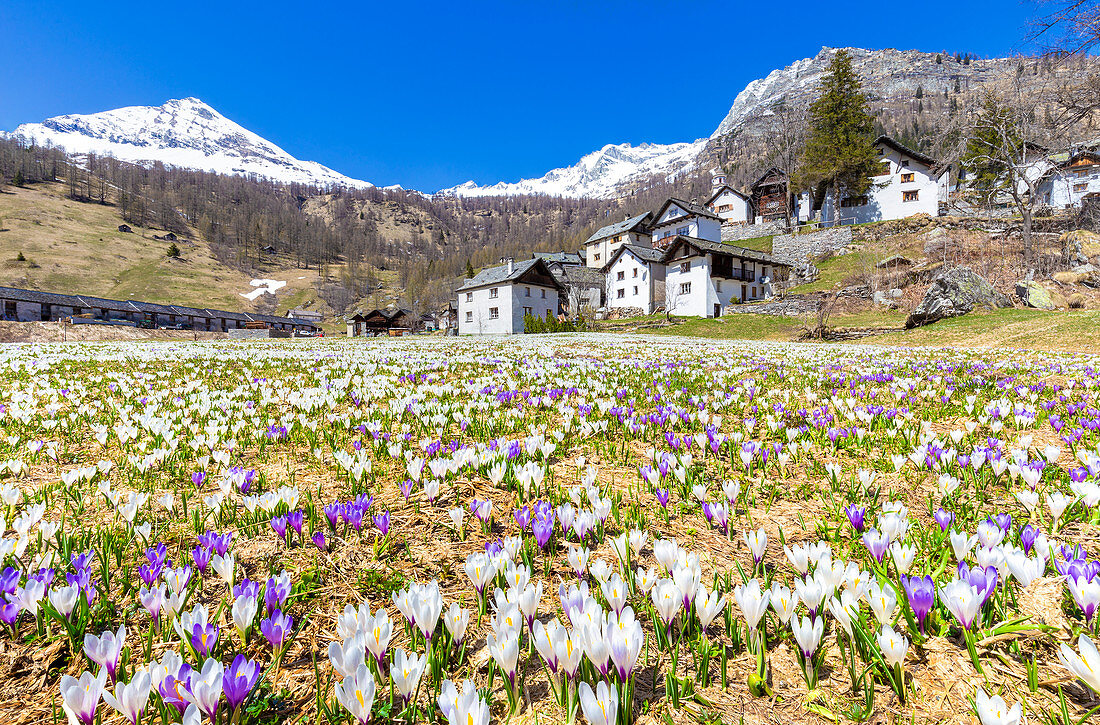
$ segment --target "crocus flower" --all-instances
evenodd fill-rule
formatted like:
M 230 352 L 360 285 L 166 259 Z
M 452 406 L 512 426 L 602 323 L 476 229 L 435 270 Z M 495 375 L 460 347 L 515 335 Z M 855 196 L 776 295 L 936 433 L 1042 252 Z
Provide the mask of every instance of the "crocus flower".
M 1000 695 L 987 696 L 984 690 L 979 686 L 975 694 L 975 708 L 982 725 L 1019 725 L 1022 715 L 1021 706 L 1018 702 L 1010 709 Z
M 403 648 L 397 648 L 394 655 L 394 661 L 390 668 L 390 675 L 394 686 L 403 701 L 408 702 L 414 695 L 427 662 L 427 654 L 418 656 L 414 655 L 410 656 Z M 493 647 L 490 643 L 490 652 Z
M 325 551 L 326 547 L 325 535 L 323 531 L 318 530 L 313 533 L 311 538 L 316 547 L 321 551 Z
M 336 697 L 340 703 L 360 725 L 366 725 L 371 718 L 371 710 L 373 706 L 376 690 L 375 680 L 365 664 L 360 663 L 355 672 L 345 677 L 342 682 L 337 682 L 334 687 Z
M 957 579 L 939 589 L 940 600 L 955 617 L 963 628 L 969 630 L 977 616 L 982 603 L 981 595 L 977 588 L 971 585 L 969 581 L 964 579 Z
M 244 701 L 255 685 L 259 677 L 260 671 L 259 665 L 242 654 L 238 654 L 233 661 L 229 670 L 224 672 L 222 688 L 231 712 L 235 711 Z
M 264 595 L 266 610 L 269 615 L 275 611 L 282 608 L 291 591 L 291 583 L 288 574 L 284 571 L 277 577 L 270 577 L 265 588 Z
M 270 519 L 270 524 L 273 530 L 282 538 L 286 541 L 287 535 L 287 517 L 283 516 L 277 516 Z
M 205 661 L 201 671 L 191 673 L 188 691 L 183 695 L 197 706 L 199 710 L 209 718 L 212 723 L 216 720 L 216 716 L 222 693 L 224 669 L 220 661 L 212 658 Z
M 923 577 L 901 577 L 902 585 L 906 592 L 909 604 L 917 620 L 922 636 L 925 632 L 925 621 L 932 608 L 935 599 L 934 590 L 934 583 L 931 576 L 927 575 Z
M 107 692 L 103 694 L 104 701 L 128 720 L 132 725 L 136 725 L 146 708 L 150 692 L 150 675 L 144 670 L 138 670 L 128 684 L 120 682 L 115 685 L 114 694 Z
M 940 527 L 942 532 L 946 532 L 952 524 L 955 518 L 953 513 L 939 507 L 934 514 L 934 519 Z
M 271 616 L 262 620 L 260 626 L 261 631 L 272 647 L 277 650 L 285 644 L 291 634 L 293 626 L 293 618 L 288 615 L 284 615 L 281 610 L 276 610 Z
M 862 540 L 865 546 L 875 559 L 881 564 L 887 551 L 890 541 L 888 537 L 882 534 L 876 529 L 872 528 L 863 533 Z
M 296 533 L 300 536 L 302 533 L 302 528 L 304 521 L 304 515 L 303 510 L 299 509 L 292 512 L 287 515 L 287 522 L 289 526 L 293 528 Z
M 857 533 L 863 533 L 865 525 L 865 518 L 866 508 L 858 506 L 854 503 L 845 507 L 844 510 L 851 525 Z
M 217 642 L 219 633 L 219 628 L 212 624 L 199 623 L 195 625 L 191 635 L 190 643 L 200 658 L 205 658 L 210 655 Z
M 78 680 L 68 675 L 63 675 L 60 684 L 60 689 L 63 701 L 62 705 L 71 722 L 79 722 L 85 725 L 92 725 L 95 721 L 95 713 L 104 690 L 107 676 L 106 670 L 102 670 L 99 675 L 94 678 L 90 672 L 85 671 Z
M 117 632 L 108 631 L 98 637 L 86 632 L 84 639 L 84 653 L 92 661 L 105 668 L 112 682 L 116 681 L 115 676 L 126 635 L 125 625 L 120 625 Z
M 375 514 L 373 517 L 374 524 L 382 536 L 387 536 L 390 528 L 390 515 L 387 509 L 379 514 Z
M 609 688 L 606 682 L 602 680 L 597 683 L 595 693 L 588 683 L 581 683 L 579 690 L 580 702 L 583 713 L 591 725 L 616 725 L 618 706 L 618 691 L 614 688 Z
M 1069 671 L 1080 679 L 1095 693 L 1100 694 L 1100 653 L 1092 639 L 1082 633 L 1078 640 L 1079 656 L 1067 644 L 1062 643 L 1058 655 L 1062 663 Z

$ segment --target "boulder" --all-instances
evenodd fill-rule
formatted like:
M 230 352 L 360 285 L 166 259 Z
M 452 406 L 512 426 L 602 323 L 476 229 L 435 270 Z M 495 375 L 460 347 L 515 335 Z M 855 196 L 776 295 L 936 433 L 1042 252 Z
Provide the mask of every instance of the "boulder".
M 1100 267 L 1090 263 L 1091 264 L 1083 264 L 1073 268 L 1072 272 L 1082 276 L 1080 283 L 1086 286 L 1094 288 L 1100 287 Z
M 1080 273 L 1073 271 L 1060 271 L 1052 274 L 1051 277 L 1056 283 L 1063 285 L 1069 285 L 1082 284 L 1089 275 L 1085 273 Z
M 937 276 L 933 281 L 920 304 L 910 314 L 906 322 L 906 329 L 933 323 L 941 319 L 965 315 L 980 307 L 991 309 L 1013 307 L 1009 298 L 995 290 L 988 281 L 966 267 L 958 267 Z
M 1057 305 L 1052 298 L 1051 293 L 1038 283 L 1033 281 L 1023 281 L 1016 284 L 1015 290 L 1018 297 L 1029 307 L 1046 310 L 1051 310 L 1055 309 Z
M 1085 262 L 1089 258 L 1100 255 L 1100 235 L 1087 230 L 1073 230 L 1062 234 L 1060 240 L 1070 259 Z
M 914 262 L 908 258 L 901 255 L 893 255 L 876 263 L 876 267 L 882 269 L 886 269 L 904 267 L 910 267 Z
M 923 235 L 924 243 L 923 250 L 925 255 L 929 257 L 941 256 L 950 243 L 950 238 L 948 234 L 944 229 L 937 227 Z
M 1071 309 L 1084 309 L 1086 306 L 1086 298 L 1080 293 L 1075 293 L 1068 299 L 1068 307 Z
M 892 308 L 897 307 L 897 299 L 885 292 L 881 291 L 876 291 L 873 296 L 873 302 L 875 305 L 886 306 Z
M 126 224 L 122 224 L 118 226 L 118 231 L 124 233 L 133 233 L 131 227 Z

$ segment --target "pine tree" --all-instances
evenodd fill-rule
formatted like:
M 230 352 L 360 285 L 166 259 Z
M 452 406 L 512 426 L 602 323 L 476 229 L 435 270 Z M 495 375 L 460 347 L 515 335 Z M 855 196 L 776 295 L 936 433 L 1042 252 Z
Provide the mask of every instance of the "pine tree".
M 470 260 L 468 257 L 466 264 L 465 276 L 468 279 L 475 277 L 475 273 Z
M 14 186 L 19 187 L 23 187 L 25 183 L 25 179 L 21 169 L 15 172 L 12 182 Z
M 804 187 L 827 185 L 832 189 L 834 207 L 838 212 L 841 198 L 863 195 L 871 186 L 871 178 L 878 172 L 879 164 L 873 141 L 874 121 L 867 111 L 868 100 L 862 89 L 861 79 L 853 69 L 851 56 L 845 51 L 841 50 L 836 53 L 822 81 L 818 97 L 810 106 L 810 128 L 799 175 L 800 185 Z

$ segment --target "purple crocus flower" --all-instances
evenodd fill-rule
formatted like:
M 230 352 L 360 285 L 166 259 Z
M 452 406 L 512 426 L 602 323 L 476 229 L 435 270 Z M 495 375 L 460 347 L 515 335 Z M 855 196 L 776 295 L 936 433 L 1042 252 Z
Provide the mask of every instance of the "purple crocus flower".
M 303 511 L 300 509 L 287 514 L 287 522 L 299 536 L 301 536 L 304 519 Z
M 935 597 L 933 580 L 931 576 L 926 575 L 922 577 L 901 577 L 901 581 L 907 595 L 910 607 L 917 619 L 921 633 L 925 634 L 925 621 L 934 604 Z
M 201 488 L 207 477 L 207 473 L 200 471 L 196 471 L 191 474 L 191 478 L 192 482 L 196 488 Z
M 2 602 L 0 605 L 0 622 L 13 627 L 19 616 L 21 609 L 17 603 L 9 602 Z
M 934 514 L 934 518 L 937 523 L 941 527 L 941 531 L 946 532 L 953 522 L 955 517 L 953 513 L 939 507 Z
M 667 509 L 670 498 L 670 488 L 656 488 L 655 494 L 661 506 Z
M 208 624 L 204 625 L 200 623 L 195 625 L 191 637 L 191 645 L 201 658 L 206 658 L 211 653 L 217 642 L 219 633 L 219 628 L 212 624 Z
M 287 535 L 287 517 L 283 516 L 278 516 L 271 519 L 270 524 L 273 530 L 282 538 L 286 541 Z
M 213 551 L 219 555 L 224 557 L 234 536 L 234 532 L 226 532 L 226 533 L 213 537 L 212 544 Z
M 281 610 L 276 609 L 271 616 L 262 620 L 260 626 L 261 631 L 274 650 L 283 646 L 289 637 L 293 627 L 293 618 L 283 614 Z
M 1011 514 L 1007 513 L 1000 513 L 996 515 L 995 520 L 996 523 L 1006 534 L 1011 527 L 1012 519 Z
M 77 570 L 87 568 L 92 562 L 94 554 L 93 550 L 89 550 L 78 554 L 73 554 L 70 559 L 70 562 L 74 570 Z M 152 549 L 147 549 L 147 556 L 149 551 L 155 551 Z
M 1020 541 L 1025 554 L 1030 555 L 1032 549 L 1038 537 L 1039 530 L 1034 527 L 1030 524 L 1026 524 L 1020 531 Z
M 281 609 L 290 593 L 291 586 L 288 579 L 278 579 L 272 576 L 268 581 L 265 590 L 265 604 L 268 614 Z
M 211 556 L 210 550 L 202 546 L 197 546 L 192 552 L 192 556 L 197 569 L 204 574 L 208 566 Z
M 147 548 L 145 554 L 150 564 L 163 564 L 167 558 L 167 547 L 162 541 L 154 547 Z M 74 559 L 74 568 L 83 568 L 83 566 L 77 566 Z M 85 553 L 90 556 L 92 551 Z
M 311 538 L 316 547 L 323 552 L 326 548 L 326 545 L 324 531 L 318 530 L 313 533 Z
M 333 503 L 325 506 L 324 511 L 326 517 L 332 530 L 335 531 L 338 519 L 340 515 L 342 508 L 339 503 Z
M 212 551 L 213 550 L 214 542 L 217 537 L 217 533 L 211 530 L 208 530 L 204 533 L 196 536 L 196 540 L 202 547 Z
M 390 515 L 388 510 L 373 516 L 373 521 L 376 528 L 378 529 L 382 536 L 387 536 L 390 528 Z
M 258 663 L 249 659 L 242 654 L 238 654 L 233 661 L 229 669 L 223 673 L 223 690 L 231 712 L 235 711 L 245 700 L 258 681 L 260 669 Z
M 141 565 L 139 568 L 139 576 L 146 585 L 147 586 L 152 586 L 159 576 L 162 570 L 162 564 L 155 564 L 147 563 Z
M 852 527 L 859 533 L 863 533 L 865 525 L 865 520 L 866 508 L 858 506 L 854 503 L 845 507 L 844 510 Z
M 400 485 L 400 491 L 407 502 L 411 495 L 413 490 L 414 482 L 410 479 L 405 479 Z
M 868 550 L 881 565 L 889 546 L 889 538 L 873 528 L 865 532 L 862 537 L 862 541 Z
M 164 702 L 174 707 L 179 715 L 183 714 L 190 703 L 188 696 L 190 692 L 190 682 L 192 670 L 188 664 L 184 663 L 176 675 L 167 675 L 157 689 Z
M 527 529 L 531 522 L 531 509 L 526 505 L 514 512 L 514 519 L 522 531 Z
M 548 514 L 542 515 L 536 518 L 532 524 L 532 532 L 540 549 L 544 549 L 551 538 L 554 530 L 555 519 L 552 509 Z
M 0 576 L 0 591 L 4 594 L 12 594 L 18 588 L 21 572 L 11 567 L 6 567 Z
M 258 598 L 260 590 L 260 583 L 244 578 L 241 582 L 233 587 L 232 591 L 234 599 L 238 599 L 242 596 L 248 596 L 254 598 Z
M 975 587 L 982 596 L 982 607 L 986 604 L 992 595 L 998 582 L 998 574 L 995 567 L 989 566 L 984 569 L 977 566 L 969 569 L 964 562 L 960 562 L 957 571 L 959 578 L 967 580 L 971 586 Z
M 348 504 L 343 507 L 343 514 L 345 521 L 351 525 L 354 530 L 360 531 L 362 525 L 364 512 L 362 508 L 354 504 Z

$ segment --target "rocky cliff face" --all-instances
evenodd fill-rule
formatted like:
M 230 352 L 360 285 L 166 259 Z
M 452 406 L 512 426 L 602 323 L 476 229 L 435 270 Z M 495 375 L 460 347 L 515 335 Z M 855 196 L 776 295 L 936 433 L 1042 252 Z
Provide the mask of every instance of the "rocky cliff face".
M 912 50 L 847 48 L 874 107 L 914 101 L 919 87 L 925 97 L 955 93 L 956 86 L 963 92 L 992 81 L 1012 64 L 1012 59 L 973 59 L 964 63 L 951 56 Z M 713 138 L 739 131 L 750 131 L 767 124 L 772 111 L 781 101 L 791 105 L 812 101 L 825 71 L 838 49 L 823 47 L 815 57 L 799 60 L 784 68 L 775 70 L 764 78 L 752 81 L 737 95 L 729 112 L 712 134 Z

